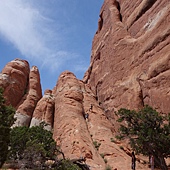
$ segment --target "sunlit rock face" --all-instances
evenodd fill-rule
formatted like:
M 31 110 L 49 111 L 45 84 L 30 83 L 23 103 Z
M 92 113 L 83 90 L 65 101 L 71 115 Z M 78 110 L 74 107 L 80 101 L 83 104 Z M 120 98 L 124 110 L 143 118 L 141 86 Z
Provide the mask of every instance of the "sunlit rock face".
M 169 88 L 170 80 L 170 4 L 168 0 L 155 0 L 151 1 L 147 0 L 135 0 L 131 1 L 117 0 L 105 0 L 101 10 L 98 25 L 98 29 L 93 40 L 91 60 L 90 66 L 84 77 L 84 82 L 90 84 L 101 106 L 107 110 L 108 116 L 114 117 L 113 113 L 120 108 L 138 109 L 147 104 L 161 112 L 166 113 L 170 112 L 170 107 L 169 103 L 170 99 L 170 86 Z
M 16 107 L 20 101 L 22 97 L 23 97 L 27 87 L 28 79 L 29 75 L 29 71 L 30 71 L 28 62 L 24 60 L 18 59 L 16 59 L 12 61 L 6 64 L 6 65 L 3 69 L 0 74 L 0 88 L 1 86 L 4 90 L 4 93 L 3 93 L 6 100 L 6 104 L 8 105 L 10 104 L 14 107 Z
M 68 157 L 71 159 L 83 157 L 86 157 L 91 166 L 93 164 L 96 168 L 97 169 L 102 169 L 104 165 L 104 163 L 102 159 L 95 149 L 93 143 L 92 139 L 88 130 L 87 124 L 85 119 L 84 116 L 85 112 L 83 104 L 85 90 L 84 85 L 80 80 L 76 79 L 76 78 L 73 73 L 69 72 L 66 71 L 61 74 L 57 83 L 56 87 L 54 91 L 55 100 L 55 104 L 54 127 L 54 138 L 59 146 L 60 146 L 62 150 L 66 155 Z
M 28 85 L 28 90 L 25 95 L 24 98 L 22 98 L 21 102 L 16 111 L 16 112 L 15 116 L 17 120 L 15 121 L 15 125 L 13 126 L 29 126 L 30 124 L 33 113 L 38 101 L 41 99 L 42 95 L 42 93 L 40 81 L 40 76 L 38 68 L 35 66 L 33 66 L 30 71 Z
M 43 97 L 39 100 L 33 113 L 32 119 L 31 122 L 30 127 L 35 126 L 41 125 L 39 124 L 43 122 L 45 123 L 45 128 L 48 130 L 52 130 L 53 125 L 54 113 L 54 97 L 51 90 L 46 90 L 44 93 Z
M 65 154 L 65 156 L 71 159 L 78 159 L 81 157 L 86 157 L 86 163 L 90 166 L 92 170 L 104 170 L 106 166 L 106 160 L 109 165 L 113 168 L 127 169 L 131 162 L 130 153 L 129 149 L 122 150 L 119 143 L 113 142 L 114 135 L 115 129 L 106 116 L 104 111 L 96 100 L 96 97 L 92 91 L 90 86 L 84 83 L 76 78 L 73 73 L 66 71 L 61 74 L 57 83 L 56 87 L 54 88 L 55 104 L 54 127 L 53 137 L 62 150 Z M 140 163 L 137 167 L 144 168 Z M 86 120 L 85 115 L 88 114 L 88 118 Z

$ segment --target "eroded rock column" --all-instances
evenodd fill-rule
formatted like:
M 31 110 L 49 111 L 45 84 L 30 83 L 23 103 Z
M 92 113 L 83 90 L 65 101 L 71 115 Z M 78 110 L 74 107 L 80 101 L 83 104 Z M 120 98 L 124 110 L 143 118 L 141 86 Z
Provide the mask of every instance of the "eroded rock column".
M 31 122 L 30 127 L 35 126 L 39 126 L 41 122 L 44 122 L 45 123 L 45 127 L 44 128 L 51 131 L 53 126 L 54 112 L 54 97 L 51 90 L 46 90 L 43 97 L 40 99 L 36 106 L 35 110 L 34 110 Z
M 67 72 L 63 72 L 60 76 L 55 89 L 55 105 L 54 128 L 54 138 L 59 146 L 60 146 L 62 150 L 65 154 L 65 156 L 71 159 L 77 158 L 84 157 L 88 160 L 92 160 L 88 162 L 91 164 L 91 169 L 93 169 L 93 165 L 95 165 L 95 169 L 98 168 L 99 170 L 104 168 L 104 163 L 102 159 L 98 154 L 93 144 L 93 142 L 88 129 L 86 121 L 84 117 L 83 100 L 83 91 L 82 86 L 79 80 L 77 80 L 73 73 Z
M 14 126 L 29 126 L 32 116 L 33 113 L 37 103 L 41 98 L 42 97 L 42 93 L 40 81 L 40 76 L 38 68 L 35 66 L 34 65 L 31 69 L 29 77 L 29 82 L 28 91 L 25 97 L 25 100 L 21 103 L 16 111 L 16 112 L 15 116 L 17 120 L 15 122 Z

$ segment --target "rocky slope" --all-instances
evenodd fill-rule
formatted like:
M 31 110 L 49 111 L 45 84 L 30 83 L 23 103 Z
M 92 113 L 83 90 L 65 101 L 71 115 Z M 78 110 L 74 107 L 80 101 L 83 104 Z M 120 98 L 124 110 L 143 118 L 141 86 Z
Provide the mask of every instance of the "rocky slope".
M 170 55 L 169 51 L 170 45 L 170 4 L 169 0 L 137 0 L 133 1 L 113 0 L 105 0 L 100 13 L 98 24 L 98 29 L 94 37 L 92 48 L 91 62 L 83 80 L 78 80 L 73 73 L 66 71 L 59 76 L 56 86 L 51 90 L 46 90 L 43 96 L 41 91 L 40 76 L 38 68 L 34 66 L 30 69 L 28 62 L 24 60 L 17 59 L 8 63 L 4 68 L 0 74 L 0 87 L 4 87 L 4 95 L 6 99 L 6 104 L 10 104 L 16 108 L 16 115 L 17 120 L 14 126 L 23 126 L 21 125 L 32 126 L 38 125 L 44 121 L 48 130 L 53 130 L 54 138 L 66 156 L 72 159 L 82 157 L 86 157 L 86 163 L 90 166 L 92 170 L 104 170 L 106 165 L 110 165 L 113 169 L 122 170 L 122 169 L 131 170 L 131 152 L 125 143 L 120 143 L 114 139 L 115 134 L 118 126 L 116 122 L 115 111 L 122 107 L 133 109 L 137 109 L 147 104 L 155 108 L 162 113 L 168 113 L 170 109 L 169 103 L 170 99 L 169 89 L 170 75 Z M 139 157 L 137 164 L 137 169 L 148 169 L 146 165 L 142 164 L 143 157 Z M 88 119 L 84 118 L 88 115 Z

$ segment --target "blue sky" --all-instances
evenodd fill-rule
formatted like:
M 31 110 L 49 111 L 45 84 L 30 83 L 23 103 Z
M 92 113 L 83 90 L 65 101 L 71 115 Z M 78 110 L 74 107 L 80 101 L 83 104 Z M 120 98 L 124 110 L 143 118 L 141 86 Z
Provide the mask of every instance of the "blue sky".
M 100 9 L 104 1 L 105 0 L 0 0 L 0 5 L 0 71 L 10 61 L 16 58 L 19 58 L 27 60 L 31 66 L 36 65 L 39 69 L 41 77 L 41 82 L 43 91 L 48 88 L 53 89 L 61 72 L 67 70 L 71 71 L 80 79 L 82 79 L 85 72 L 89 66 L 92 42 L 94 35 L 97 30 L 98 21 Z

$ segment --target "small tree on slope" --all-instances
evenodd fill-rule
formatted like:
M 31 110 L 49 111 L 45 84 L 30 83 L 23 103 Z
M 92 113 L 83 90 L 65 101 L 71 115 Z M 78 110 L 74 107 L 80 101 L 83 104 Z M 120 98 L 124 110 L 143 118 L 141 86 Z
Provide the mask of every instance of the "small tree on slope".
M 129 139 L 129 142 L 133 150 L 146 156 L 153 155 L 155 159 L 155 164 L 159 166 L 162 170 L 166 170 L 168 169 L 165 161 L 165 158 L 169 157 L 170 155 L 170 114 L 166 115 L 162 115 L 155 110 L 148 106 L 145 106 L 144 108 L 138 111 L 130 110 L 121 108 L 116 114 L 119 116 L 118 122 L 124 122 L 124 123 L 120 125 L 119 131 L 119 135 L 116 137 L 121 140 L 127 138 Z

